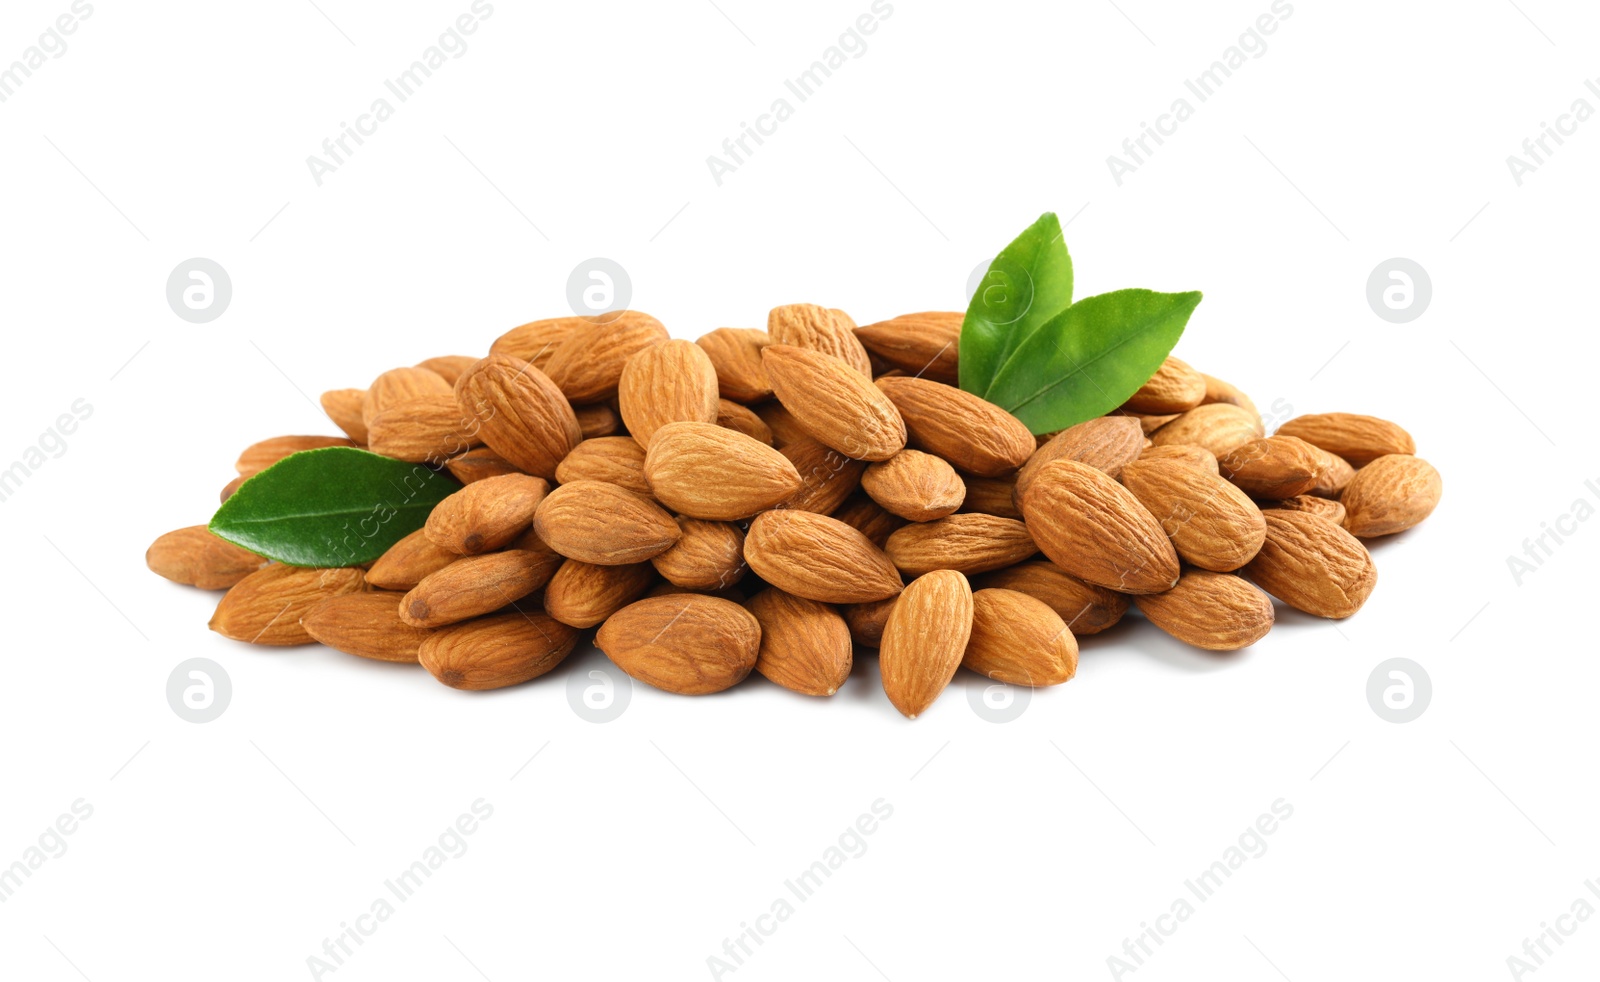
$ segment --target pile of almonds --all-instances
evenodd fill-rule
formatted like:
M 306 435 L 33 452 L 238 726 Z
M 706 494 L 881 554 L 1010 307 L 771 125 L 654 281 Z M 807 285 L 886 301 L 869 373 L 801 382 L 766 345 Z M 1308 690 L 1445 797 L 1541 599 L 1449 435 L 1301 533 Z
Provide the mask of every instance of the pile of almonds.
M 1359 609 L 1375 586 L 1375 565 L 1361 539 L 1401 532 L 1429 515 L 1441 495 L 1440 477 L 1397 424 L 1342 412 L 1297 417 L 1269 436 L 1247 395 L 1173 357 L 1116 412 L 1041 438 L 1004 410 L 956 387 L 960 313 L 916 313 L 858 328 L 843 311 L 799 303 L 771 310 L 766 330 L 722 328 L 688 343 L 642 312 L 534 321 L 503 334 L 484 359 L 450 356 L 383 373 L 368 388 L 326 392 L 321 403 L 348 438 L 283 437 L 250 446 L 238 461 L 240 481 L 294 451 L 341 444 L 444 469 L 465 485 L 368 568 L 312 569 L 272 564 L 195 526 L 160 537 L 146 558 L 157 574 L 207 589 L 227 588 L 210 626 L 229 638 L 273 646 L 320 642 L 360 657 L 420 664 L 447 686 L 489 690 L 547 674 L 596 626 L 595 643 L 629 676 L 675 694 L 724 691 L 754 671 L 800 694 L 833 695 L 850 674 L 855 647 L 877 648 L 884 692 L 906 717 L 922 714 L 962 666 L 1003 683 L 1044 687 L 1074 677 L 1079 639 L 1116 625 L 1132 602 L 1154 626 L 1199 649 L 1232 650 L 1257 642 L 1275 622 L 1272 598 L 1315 616 L 1344 619 Z

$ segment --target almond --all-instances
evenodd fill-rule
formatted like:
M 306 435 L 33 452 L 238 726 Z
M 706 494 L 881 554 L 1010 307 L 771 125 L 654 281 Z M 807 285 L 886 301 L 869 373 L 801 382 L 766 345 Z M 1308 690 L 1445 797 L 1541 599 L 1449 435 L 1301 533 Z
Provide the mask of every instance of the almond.
M 469 419 L 476 420 L 478 436 L 495 452 L 527 474 L 548 479 L 553 479 L 556 465 L 581 441 L 581 431 L 570 405 L 550 379 L 530 364 L 505 355 L 492 355 L 476 363 L 458 379 L 455 392 L 460 407 Z
M 1266 635 L 1274 623 L 1274 609 L 1271 601 L 1265 594 L 1237 575 L 1190 568 L 1184 572 L 1175 588 L 1163 593 L 1135 597 L 1134 602 L 1151 623 L 1180 641 L 1206 650 L 1229 651 L 1247 647 Z
M 737 524 L 679 517 L 677 521 L 681 534 L 675 544 L 650 560 L 657 571 L 671 584 L 688 589 L 713 591 L 732 586 L 748 572 L 743 555 L 744 534 Z
M 227 483 L 223 488 L 220 494 L 220 500 L 224 502 L 228 500 L 248 478 L 244 475 L 238 475 Z
M 1371 416 L 1338 412 L 1332 413 L 1302 415 L 1288 421 L 1278 428 L 1277 435 L 1294 436 L 1344 459 L 1358 468 L 1381 456 L 1393 454 L 1406 455 L 1415 454 L 1415 443 L 1410 434 L 1392 422 Z
M 576 335 L 594 331 L 597 327 L 594 321 L 584 316 L 565 316 L 534 321 L 518 326 L 504 333 L 491 344 L 490 353 L 507 355 L 532 364 L 541 370 L 545 370 L 557 347 L 563 342 Z
M 435 545 L 428 537 L 425 529 L 419 529 L 396 542 L 367 570 L 366 579 L 371 586 L 386 590 L 409 591 L 429 575 L 442 569 L 458 559 L 459 555 Z
M 1196 468 L 1169 461 L 1143 461 L 1131 464 L 1123 471 L 1123 484 L 1161 524 L 1182 560 L 1207 570 L 1226 571 L 1236 570 L 1255 556 L 1265 537 L 1265 524 L 1259 507 L 1229 481 Z
M 718 415 L 718 382 L 711 360 L 702 348 L 687 340 L 676 339 L 649 346 L 632 355 L 623 367 L 618 395 L 622 419 L 632 437 L 646 448 L 657 428 L 672 422 L 716 422 Z
M 385 456 L 414 463 L 441 464 L 480 443 L 477 423 L 466 416 L 452 394 L 419 397 L 391 405 L 371 416 L 368 426 L 370 451 Z
M 644 594 L 656 582 L 657 576 L 653 566 L 647 562 L 621 566 L 600 566 L 567 559 L 558 569 L 546 588 L 544 596 L 544 608 L 555 619 L 576 628 L 592 627 Z
M 1189 410 L 1149 435 L 1156 447 L 1174 444 L 1201 446 L 1220 459 L 1236 448 L 1262 435 L 1260 419 L 1248 410 L 1226 403 L 1206 404 Z
M 1257 556 L 1242 571 L 1265 591 L 1290 606 L 1316 616 L 1337 619 L 1350 616 L 1363 605 L 1376 583 L 1376 570 L 1366 547 L 1348 532 L 1317 515 L 1307 512 L 1273 509 L 1264 513 L 1267 528 L 1266 541 Z
M 945 688 L 960 665 L 972 632 L 974 604 L 973 596 L 965 576 L 952 570 L 933 571 L 912 582 L 896 601 L 885 625 L 878 653 L 883 687 L 891 703 L 906 717 L 914 719 L 928 708 Z
M 649 315 L 629 310 L 606 315 L 609 319 L 586 330 L 576 331 L 557 345 L 545 367 L 547 375 L 573 405 L 603 402 L 617 395 L 624 365 L 637 351 L 668 340 L 668 333 L 659 321 Z
M 859 604 L 843 605 L 840 609 L 849 629 L 853 642 L 875 649 L 880 645 L 883 629 L 898 597 L 891 597 L 883 600 Z
M 1078 657 L 1077 641 L 1060 616 L 1048 605 L 1026 594 L 1011 590 L 990 588 L 972 592 L 972 628 L 960 665 L 993 680 L 1009 684 L 1038 687 L 1064 683 L 1075 675 Z
M 1126 401 L 1124 408 L 1132 412 L 1147 414 L 1177 414 L 1199 406 L 1205 398 L 1207 385 L 1204 376 L 1180 359 L 1168 356 L 1153 376 Z
M 1244 408 L 1250 415 L 1259 419 L 1260 415 L 1255 404 L 1248 395 L 1232 384 L 1209 375 L 1202 373 L 1206 388 L 1203 404 L 1225 403 Z
M 716 422 L 719 426 L 739 432 L 769 446 L 773 444 L 773 433 L 767 425 L 754 411 L 739 403 L 719 398 L 717 402 Z
M 445 465 L 453 477 L 465 485 L 489 478 L 510 474 L 520 474 L 516 467 L 491 450 L 483 447 L 475 447 L 446 461 Z
M 300 625 L 300 618 L 316 603 L 330 596 L 359 592 L 365 587 L 360 569 L 337 568 L 321 569 L 272 564 L 245 576 L 222 597 L 209 624 L 211 630 L 237 641 L 273 646 L 287 646 L 312 643 L 315 639 Z
M 772 391 L 761 365 L 761 350 L 772 342 L 767 332 L 754 329 L 718 328 L 704 335 L 695 342 L 706 352 L 715 370 L 721 397 L 740 403 L 752 404 L 772 398 Z
M 477 619 L 432 632 L 421 644 L 419 661 L 437 680 L 453 688 L 468 690 L 490 690 L 519 684 L 548 673 L 562 662 L 575 647 L 578 639 L 578 632 L 542 613 L 516 611 Z
M 235 465 L 237 473 L 243 476 L 252 476 L 284 458 L 298 452 L 329 447 L 350 447 L 356 445 L 350 440 L 342 437 L 320 436 L 281 436 L 257 442 L 243 450 Z
M 1000 589 L 1024 593 L 1046 604 L 1063 620 L 1076 637 L 1098 633 L 1118 623 L 1128 608 L 1128 597 L 1109 589 L 1085 583 L 1045 559 L 1021 563 L 1011 567 L 986 574 L 976 580 L 976 585 L 983 589 Z
M 851 497 L 828 514 L 834 518 L 845 523 L 863 534 L 878 548 L 883 548 L 892 533 L 906 524 L 906 520 L 892 514 L 863 493 Z
M 761 513 L 751 523 L 745 540 L 745 557 L 752 570 L 767 582 L 797 596 L 828 603 L 863 603 L 898 595 L 904 583 L 890 558 L 857 530 L 833 518 L 812 513 L 785 509 Z
M 681 531 L 671 515 L 658 505 L 616 485 L 604 482 L 580 480 L 557 487 L 539 503 L 533 521 L 534 532 L 553 549 L 565 557 L 599 565 L 624 565 L 645 561 L 666 551 L 679 539 Z
M 776 588 L 767 588 L 749 599 L 745 606 L 760 624 L 760 648 L 755 670 L 769 680 L 783 687 L 805 695 L 828 696 L 835 694 L 849 676 L 852 667 L 853 651 L 851 632 L 843 617 L 832 606 L 788 594 Z
M 367 442 L 367 433 L 363 415 L 366 390 L 353 388 L 326 391 L 320 396 L 320 404 L 331 420 L 356 444 L 363 445 Z
M 1415 456 L 1395 454 L 1377 457 L 1354 474 L 1338 500 L 1348 512 L 1342 524 L 1345 529 L 1358 537 L 1367 538 L 1393 534 L 1411 528 L 1429 516 L 1437 505 L 1442 493 L 1442 481 L 1436 469 L 1426 461 Z
M 1173 461 L 1200 468 L 1214 474 L 1221 474 L 1217 458 L 1208 450 L 1201 446 L 1179 444 L 1164 446 L 1150 446 L 1141 451 L 1138 460 L 1164 460 Z
M 372 418 L 378 413 L 393 406 L 428 396 L 448 396 L 454 391 L 452 385 L 435 372 L 428 369 L 416 367 L 396 368 L 383 373 L 367 388 L 363 403 L 363 422 L 370 429 Z
M 1003 409 L 958 388 L 925 379 L 909 378 L 884 378 L 877 383 L 900 411 L 913 445 L 945 459 L 961 471 L 983 477 L 998 477 L 1010 473 L 1025 464 L 1037 446 L 1033 435 L 1022 422 Z
M 1343 458 L 1316 447 L 1320 457 L 1320 463 L 1315 484 L 1308 493 L 1325 498 L 1338 498 L 1356 473 L 1355 468 Z
M 614 436 L 588 439 L 581 442 L 556 467 L 555 479 L 562 484 L 585 480 L 603 481 L 617 485 L 635 493 L 649 497 L 652 491 L 644 476 L 645 450 L 631 437 Z
M 1336 525 L 1343 525 L 1346 515 L 1346 508 L 1339 500 L 1307 494 L 1264 503 L 1263 509 L 1273 508 L 1285 510 L 1309 512 L 1320 516 Z
M 1103 471 L 1113 478 L 1119 478 L 1124 465 L 1139 458 L 1145 442 L 1143 433 L 1136 420 L 1125 416 L 1109 416 L 1088 420 L 1061 431 L 1036 450 L 1016 475 L 1017 494 L 1023 493 L 1037 472 L 1050 462 L 1063 459 L 1078 461 Z
M 1246 493 L 1257 498 L 1282 499 L 1305 493 L 1315 486 L 1325 455 L 1312 445 L 1291 436 L 1276 435 L 1250 441 L 1233 450 L 1218 461 L 1220 474 Z
M 693 518 L 727 521 L 745 519 L 786 499 L 801 487 L 801 478 L 794 465 L 777 450 L 739 433 L 708 423 L 671 423 L 656 432 L 645 460 L 644 473 L 653 495 L 670 509 Z
M 801 487 L 776 507 L 809 511 L 821 514 L 831 514 L 860 487 L 862 476 L 869 465 L 864 461 L 851 459 L 808 436 L 800 436 L 784 445 L 779 452 L 794 465 L 802 481 Z
M 475 356 L 460 355 L 435 356 L 418 363 L 415 367 L 431 371 L 437 374 L 453 387 L 460 375 L 478 360 Z
M 402 620 L 415 627 L 438 627 L 499 610 L 532 593 L 549 582 L 561 558 L 547 552 L 528 550 L 507 550 L 458 559 L 443 569 L 428 575 L 403 597 L 400 613 Z
M 417 663 L 420 646 L 430 633 L 405 623 L 400 617 L 401 593 L 374 591 L 333 596 L 319 601 L 301 616 L 301 626 L 316 641 L 342 652 L 380 661 Z
M 163 534 L 152 543 L 146 554 L 147 568 L 171 581 L 208 590 L 227 589 L 268 564 L 267 559 L 215 535 L 205 526 L 192 526 Z
M 573 411 L 578 423 L 581 437 L 587 439 L 616 435 L 621 431 L 623 423 L 619 411 L 607 402 L 574 407 Z
M 536 508 L 549 492 L 549 484 L 543 479 L 521 474 L 511 474 L 476 482 L 448 496 L 436 506 L 426 520 L 425 531 L 430 540 L 441 548 L 460 555 L 473 555 L 502 548 L 530 528 Z
M 804 430 L 820 442 L 851 458 L 871 461 L 886 460 L 906 445 L 906 428 L 897 409 L 884 393 L 875 387 L 867 375 L 834 356 L 786 344 L 774 343 L 762 350 L 763 366 L 778 398 Z
M 855 334 L 867 351 L 888 365 L 914 377 L 920 377 L 955 386 L 958 381 L 959 336 L 965 314 L 961 312 L 923 312 L 903 315 L 857 328 Z
M 771 445 L 780 449 L 792 442 L 809 436 L 792 415 L 781 403 L 774 400 L 759 404 L 754 409 L 758 416 L 768 427 L 772 434 Z
M 1043 467 L 1019 502 L 1028 530 L 1036 543 L 1058 567 L 1086 582 L 1130 594 L 1163 592 L 1178 580 L 1179 564 L 1175 548 L 1159 523 L 1131 492 L 1097 468 L 1071 460 L 1056 460 Z
M 1022 515 L 1015 502 L 1016 490 L 1016 479 L 965 476 L 963 480 L 965 487 L 964 499 L 960 510 L 964 512 L 990 514 L 1005 518 L 1020 519 Z
M 905 449 L 886 461 L 870 464 L 862 475 L 861 485 L 868 495 L 890 512 L 915 522 L 925 522 L 946 517 L 959 509 L 965 497 L 967 487 L 951 466 L 941 458 L 917 450 Z
M 761 644 L 761 627 L 755 616 L 734 602 L 699 594 L 681 594 L 640 600 L 611 615 L 600 628 L 594 642 L 630 677 L 675 694 L 696 695 L 720 692 L 742 681 L 756 664 Z
M 836 358 L 870 381 L 872 371 L 866 350 L 854 332 L 855 324 L 842 312 L 810 304 L 792 304 L 774 308 L 769 314 L 767 331 L 772 343 L 800 348 Z
M 940 568 L 968 574 L 976 574 L 1006 567 L 1027 559 L 1039 551 L 1023 522 L 984 514 L 969 513 L 955 515 L 929 522 L 915 522 L 900 529 L 889 537 L 885 550 L 891 560 L 902 573 L 915 578 Z

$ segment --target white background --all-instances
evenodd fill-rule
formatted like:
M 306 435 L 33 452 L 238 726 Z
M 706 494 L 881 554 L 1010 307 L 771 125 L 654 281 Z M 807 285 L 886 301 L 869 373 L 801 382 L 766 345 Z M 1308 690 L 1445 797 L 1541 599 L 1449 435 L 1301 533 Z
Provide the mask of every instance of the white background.
M 1588 121 L 1518 187 L 1505 160 L 1578 98 L 1600 70 L 1594 7 L 1550 1 L 1296 3 L 1266 45 L 1119 187 L 1105 163 L 1268 9 L 1268 2 L 895 3 L 866 45 L 719 187 L 705 161 L 870 8 L 867 0 L 775 6 L 744 0 L 522 5 L 508 2 L 320 188 L 305 163 L 463 12 L 469 2 L 224 4 L 96 4 L 67 47 L 1 104 L 0 258 L 6 371 L 0 466 L 19 458 L 80 397 L 94 413 L 1 507 L 7 640 L 0 705 L 0 866 L 16 860 L 80 797 L 94 813 L 0 908 L 1 974 L 15 979 L 291 979 L 479 797 L 494 816 L 331 977 L 355 979 L 708 978 L 708 962 L 880 798 L 894 814 L 730 976 L 752 979 L 1110 978 L 1107 962 L 1279 798 L 1294 815 L 1131 976 L 1140 979 L 1498 979 L 1508 960 L 1600 878 L 1594 767 L 1596 521 L 1585 524 L 1518 584 L 1506 561 L 1583 498 L 1600 506 L 1593 426 L 1595 223 L 1600 120 Z M 142 553 L 159 532 L 208 520 L 239 448 L 272 434 L 334 432 L 309 400 L 434 354 L 477 354 L 511 325 L 568 312 L 565 279 L 581 260 L 605 255 L 630 271 L 636 305 L 688 338 L 718 326 L 761 326 L 771 305 L 802 300 L 846 308 L 861 324 L 911 310 L 963 308 L 967 275 L 1046 209 L 1067 219 L 1080 296 L 1130 286 L 1206 292 L 1177 353 L 1273 407 L 1369 412 L 1402 422 L 1445 478 L 1444 502 L 1427 525 L 1376 546 L 1378 589 L 1358 616 L 1333 624 L 1283 610 L 1271 636 L 1234 657 L 1198 654 L 1136 620 L 1085 644 L 1078 678 L 996 725 L 969 708 L 965 673 L 925 717 L 908 723 L 883 698 L 871 652 L 834 699 L 803 699 L 756 678 L 721 696 L 687 699 L 636 687 L 620 719 L 597 726 L 568 708 L 566 671 L 513 690 L 475 695 L 323 649 L 254 650 L 206 631 L 214 599 L 146 572 Z M 195 255 L 219 261 L 233 278 L 232 306 L 212 324 L 186 324 L 165 303 L 167 274 Z M 1389 657 L 1414 658 L 1433 679 L 1432 705 L 1408 725 L 1383 722 L 1366 702 L 1367 676 Z M 189 724 L 167 706 L 166 676 L 191 656 L 225 665 L 234 701 L 215 723 Z M 1367 274 L 1399 255 L 1431 273 L 1433 303 L 1411 324 L 1385 323 L 1366 304 Z M 0 11 L 0 65 L 20 55 L 69 3 L 11 0 Z M 1600 966 L 1600 920 L 1577 927 L 1537 972 L 1539 981 L 1590 978 Z

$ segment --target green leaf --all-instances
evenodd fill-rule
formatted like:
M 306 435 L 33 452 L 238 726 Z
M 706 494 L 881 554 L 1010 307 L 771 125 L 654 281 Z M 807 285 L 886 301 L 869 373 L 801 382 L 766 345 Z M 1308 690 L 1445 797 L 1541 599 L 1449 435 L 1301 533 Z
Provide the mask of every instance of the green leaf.
M 422 527 L 435 504 L 461 487 L 458 483 L 419 464 L 411 464 L 355 448 L 332 447 L 294 453 L 248 479 L 223 503 L 208 526 L 219 537 L 287 565 L 319 567 L 351 566 L 375 560 L 398 540 Z
M 1072 303 L 1073 269 L 1056 214 L 1045 213 L 1000 253 L 990 265 L 970 303 L 959 338 L 959 385 L 963 390 L 988 398 L 998 374 L 1031 335 Z
M 1052 432 L 1104 414 L 1120 406 L 1157 371 L 1178 340 L 1202 295 L 1199 291 L 1171 294 L 1139 289 L 1127 289 L 1085 298 L 1066 309 L 1021 343 L 991 385 L 986 398 L 1017 416 L 1036 434 Z

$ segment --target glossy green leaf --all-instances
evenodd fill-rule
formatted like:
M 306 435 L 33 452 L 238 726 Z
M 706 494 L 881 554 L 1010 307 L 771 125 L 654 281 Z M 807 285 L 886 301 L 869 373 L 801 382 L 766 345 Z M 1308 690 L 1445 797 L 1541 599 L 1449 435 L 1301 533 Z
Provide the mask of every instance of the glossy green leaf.
M 1073 279 L 1072 264 L 1056 214 L 1047 212 L 1006 247 L 991 263 L 971 301 L 962 328 L 959 345 L 959 385 L 963 390 L 988 398 L 998 374 L 1027 339 L 1072 303 Z
M 1020 418 L 1035 434 L 1049 433 L 1107 413 L 1121 405 L 1151 377 L 1174 347 L 1202 296 L 1199 291 L 1171 294 L 1139 289 L 1127 289 L 1085 298 L 1066 309 L 1022 342 L 996 377 L 985 397 Z
M 294 453 L 245 481 L 219 508 L 208 526 L 215 535 L 255 552 L 288 565 L 322 567 L 350 566 L 375 560 L 399 539 L 421 528 L 435 504 L 461 487 L 457 482 L 427 468 L 354 448 L 332 447 Z

